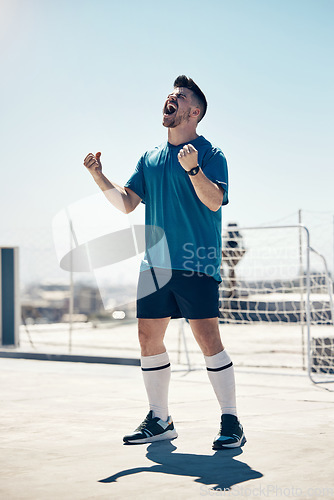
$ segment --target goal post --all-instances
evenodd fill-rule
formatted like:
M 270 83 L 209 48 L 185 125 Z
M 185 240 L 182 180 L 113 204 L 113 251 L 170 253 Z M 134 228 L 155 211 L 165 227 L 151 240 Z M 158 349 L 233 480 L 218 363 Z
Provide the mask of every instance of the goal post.
M 315 383 L 334 382 L 334 342 L 332 285 L 325 258 L 310 246 L 310 236 L 308 228 L 300 224 L 294 225 L 247 227 L 240 228 L 235 224 L 229 224 L 223 233 L 222 282 L 220 286 L 220 322 L 230 324 L 244 324 L 257 323 L 283 325 L 299 325 L 301 333 L 300 350 L 310 378 Z

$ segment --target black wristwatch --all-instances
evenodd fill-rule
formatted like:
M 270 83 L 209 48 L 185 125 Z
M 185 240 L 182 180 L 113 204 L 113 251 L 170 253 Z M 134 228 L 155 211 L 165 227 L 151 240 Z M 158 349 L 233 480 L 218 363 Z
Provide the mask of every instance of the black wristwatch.
M 197 166 L 186 172 L 189 174 L 187 175 L 194 176 L 199 172 L 200 168 L 200 167 L 198 164 Z

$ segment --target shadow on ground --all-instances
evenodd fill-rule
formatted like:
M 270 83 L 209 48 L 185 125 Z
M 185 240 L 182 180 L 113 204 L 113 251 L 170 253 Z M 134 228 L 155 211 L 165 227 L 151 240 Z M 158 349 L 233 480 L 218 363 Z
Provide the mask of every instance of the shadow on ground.
M 194 477 L 195 482 L 205 485 L 210 485 L 211 489 L 220 490 L 227 490 L 236 484 L 259 478 L 263 476 L 260 472 L 253 470 L 249 465 L 233 458 L 242 454 L 242 449 L 219 450 L 212 455 L 201 455 L 181 453 L 173 453 L 177 448 L 169 441 L 162 441 L 148 445 L 146 457 L 157 464 L 150 467 L 140 467 L 128 469 L 119 472 L 98 482 L 109 483 L 116 482 L 119 478 L 143 472 L 151 472 L 183 476 Z

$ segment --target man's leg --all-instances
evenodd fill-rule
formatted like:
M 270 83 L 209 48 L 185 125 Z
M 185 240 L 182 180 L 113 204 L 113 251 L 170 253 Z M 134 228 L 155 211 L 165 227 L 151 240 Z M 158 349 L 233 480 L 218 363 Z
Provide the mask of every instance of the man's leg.
M 218 323 L 218 318 L 209 318 L 207 319 L 201 319 L 189 320 L 194 336 L 204 355 L 207 368 L 208 375 L 220 405 L 222 414 L 228 414 L 237 415 L 236 408 L 235 383 L 233 364 L 221 341 Z
M 210 380 L 220 405 L 222 414 L 221 416 L 220 429 L 213 443 L 213 449 L 216 450 L 227 448 L 235 448 L 243 445 L 246 441 L 242 426 L 237 418 L 236 405 L 235 385 L 233 365 L 230 358 L 224 348 L 221 341 L 217 318 L 189 320 L 194 335 L 204 355 L 208 373 Z
M 170 317 L 158 319 L 145 319 L 139 318 L 138 323 L 138 328 L 139 340 L 141 348 L 141 367 L 149 402 L 150 410 L 146 418 L 135 431 L 134 433 L 123 437 L 125 444 L 133 444 L 146 443 L 160 440 L 173 439 L 177 437 L 173 422 L 168 413 L 168 393 L 171 369 L 168 356 L 163 341 L 165 332 L 169 322 Z
M 141 367 L 150 407 L 154 414 L 154 416 L 166 421 L 168 417 L 168 393 L 171 371 L 168 354 L 163 341 L 170 317 L 158 319 L 138 319 L 138 335 L 141 348 Z

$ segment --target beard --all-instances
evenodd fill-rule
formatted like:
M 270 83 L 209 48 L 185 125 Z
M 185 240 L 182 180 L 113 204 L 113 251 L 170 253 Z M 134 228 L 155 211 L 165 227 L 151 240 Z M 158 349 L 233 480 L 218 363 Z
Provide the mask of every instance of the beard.
M 174 113 L 175 114 L 163 118 L 163 126 L 167 127 L 168 128 L 175 128 L 181 124 L 183 122 L 189 122 L 191 109 L 189 106 L 189 108 L 182 113 L 183 114 L 178 114 L 178 111 Z

